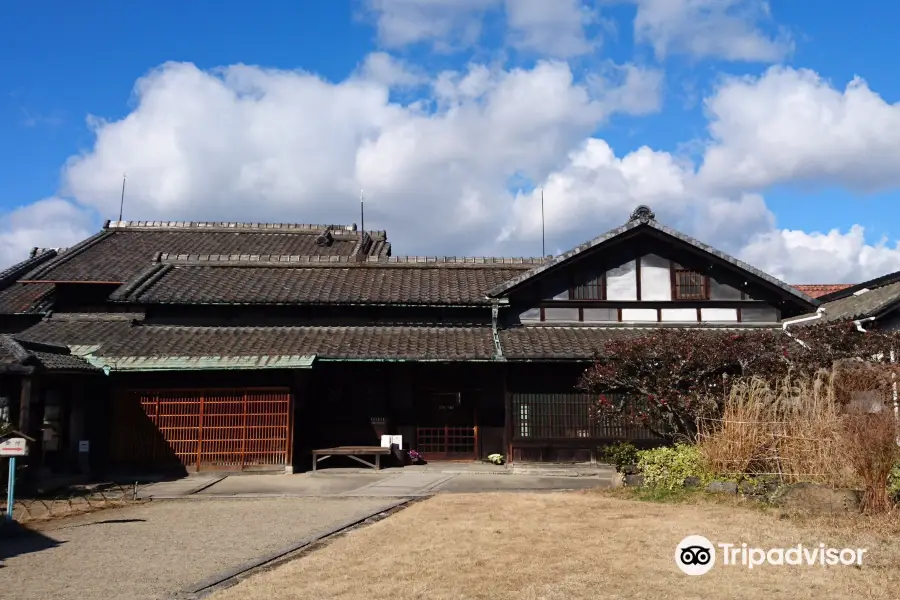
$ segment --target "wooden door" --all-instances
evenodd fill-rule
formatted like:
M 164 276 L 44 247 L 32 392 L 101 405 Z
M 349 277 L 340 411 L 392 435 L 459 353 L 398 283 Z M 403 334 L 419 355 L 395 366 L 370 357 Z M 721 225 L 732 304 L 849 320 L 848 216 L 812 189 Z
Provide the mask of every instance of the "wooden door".
M 473 460 L 477 458 L 477 431 L 475 410 L 460 393 L 435 392 L 423 395 L 418 406 L 418 424 L 416 430 L 416 447 L 426 460 Z
M 240 470 L 283 466 L 291 462 L 292 400 L 289 390 L 281 388 L 247 388 L 241 389 L 140 390 L 121 391 L 115 397 L 113 411 L 112 457 L 115 462 L 157 468 L 178 466 L 199 470 L 207 469 Z

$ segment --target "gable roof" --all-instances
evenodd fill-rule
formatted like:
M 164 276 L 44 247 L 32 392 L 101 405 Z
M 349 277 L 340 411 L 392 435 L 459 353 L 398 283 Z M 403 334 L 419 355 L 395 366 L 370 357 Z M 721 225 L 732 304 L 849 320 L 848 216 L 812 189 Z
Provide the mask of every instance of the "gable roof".
M 633 211 L 628 222 L 566 252 L 490 290 L 487 295 L 495 298 L 505 295 L 512 290 L 527 281 L 624 234 L 642 229 L 653 230 L 723 261 L 745 272 L 769 287 L 776 288 L 808 306 L 816 306 L 820 303 L 802 291 L 793 287 L 750 265 L 693 238 L 657 222 L 654 214 L 648 206 L 640 205 Z
M 489 304 L 486 291 L 543 261 L 538 258 L 429 257 L 372 257 L 361 263 L 354 257 L 337 256 L 177 255 L 157 255 L 156 262 L 110 296 L 111 301 L 134 304 L 176 304 L 227 305 L 242 304 L 271 305 L 338 304 L 386 304 L 452 306 L 475 306 Z
M 26 372 L 34 368 L 46 371 L 61 372 L 96 372 L 95 368 L 82 358 L 72 355 L 67 347 L 19 339 L 10 335 L 0 335 L 0 371 L 17 371 Z
M 104 224 L 103 230 L 20 276 L 19 281 L 121 283 L 129 281 L 149 264 L 158 252 L 168 252 L 176 254 L 247 254 L 361 256 L 390 256 L 390 247 L 384 231 L 361 232 L 353 225 L 273 224 L 258 223 L 117 221 Z

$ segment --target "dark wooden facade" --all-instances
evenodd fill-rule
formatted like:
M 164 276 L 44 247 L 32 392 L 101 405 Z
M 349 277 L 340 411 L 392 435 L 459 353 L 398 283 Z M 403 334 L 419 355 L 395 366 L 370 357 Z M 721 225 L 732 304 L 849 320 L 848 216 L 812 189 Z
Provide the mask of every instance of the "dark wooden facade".
M 384 232 L 357 232 L 355 227 L 202 223 L 115 223 L 69 250 L 41 252 L 0 275 L 0 308 L 18 339 L 66 345 L 106 374 L 90 398 L 91 460 L 109 469 L 288 469 L 307 464 L 311 449 L 347 445 L 379 445 L 383 434 L 402 435 L 405 445 L 433 460 L 477 460 L 498 452 L 513 461 L 591 461 L 600 445 L 626 439 L 641 444 L 658 443 L 646 430 L 591 418 L 593 399 L 575 389 L 579 376 L 608 341 L 655 327 L 776 327 L 780 319 L 813 310 L 816 301 L 763 273 L 658 223 L 650 210 L 641 206 L 626 224 L 554 259 L 393 257 Z

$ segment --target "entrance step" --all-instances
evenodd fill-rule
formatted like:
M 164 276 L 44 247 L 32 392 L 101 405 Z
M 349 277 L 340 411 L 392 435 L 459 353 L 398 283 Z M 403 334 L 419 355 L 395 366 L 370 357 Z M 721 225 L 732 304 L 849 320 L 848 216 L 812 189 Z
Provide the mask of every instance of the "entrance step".
M 611 478 L 615 472 L 615 468 L 610 465 L 602 464 L 591 465 L 579 464 L 535 463 L 517 463 L 510 466 L 511 473 L 515 475 L 530 475 L 548 477 L 590 477 Z

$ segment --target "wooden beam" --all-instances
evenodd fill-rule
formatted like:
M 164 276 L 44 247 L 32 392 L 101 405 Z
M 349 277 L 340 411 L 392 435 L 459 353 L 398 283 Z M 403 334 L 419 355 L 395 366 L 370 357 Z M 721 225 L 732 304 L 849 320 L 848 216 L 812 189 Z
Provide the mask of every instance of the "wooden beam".
M 707 308 L 759 308 L 773 305 L 762 301 L 734 300 L 696 300 L 687 300 L 667 301 L 663 300 L 641 301 L 579 300 L 575 301 L 563 300 L 544 300 L 539 303 L 540 308 L 561 307 L 575 308 L 579 307 L 588 308 L 692 308 L 700 306 Z

